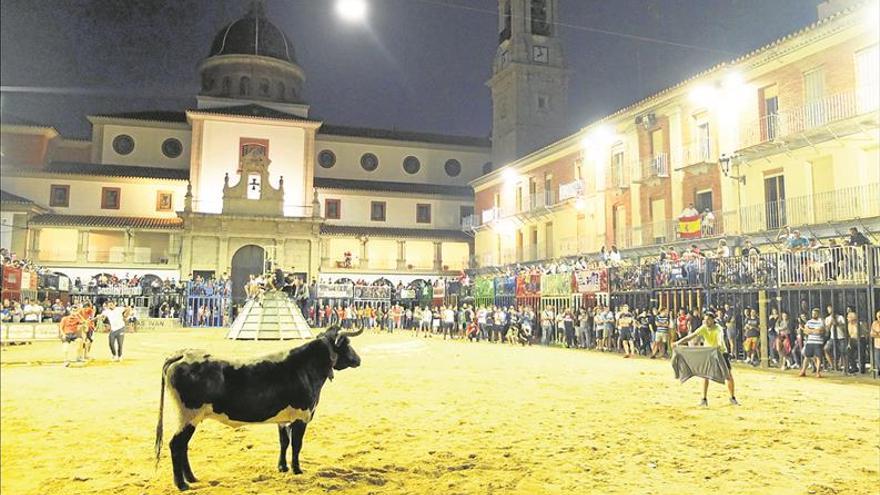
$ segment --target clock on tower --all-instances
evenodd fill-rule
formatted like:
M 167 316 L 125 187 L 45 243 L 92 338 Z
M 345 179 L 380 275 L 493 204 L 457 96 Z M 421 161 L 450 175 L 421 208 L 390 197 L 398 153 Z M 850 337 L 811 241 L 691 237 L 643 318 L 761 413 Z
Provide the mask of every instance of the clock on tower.
M 498 41 L 492 78 L 487 83 L 492 92 L 493 110 L 492 154 L 495 169 L 565 136 L 567 129 L 566 103 L 568 72 L 565 65 L 561 43 L 557 35 L 556 23 L 559 0 L 499 0 Z M 535 102 L 544 101 L 543 107 Z

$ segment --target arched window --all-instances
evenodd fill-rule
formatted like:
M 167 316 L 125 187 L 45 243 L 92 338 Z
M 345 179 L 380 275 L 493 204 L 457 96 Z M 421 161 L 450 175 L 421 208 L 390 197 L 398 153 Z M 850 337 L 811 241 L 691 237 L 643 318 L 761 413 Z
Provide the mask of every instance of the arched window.
M 269 96 L 270 94 L 270 84 L 268 80 L 264 78 L 260 80 L 259 91 L 260 91 L 260 95 L 265 96 Z
M 283 82 L 279 82 L 277 83 L 278 93 L 278 98 L 282 100 L 284 100 L 286 95 L 285 94 L 285 86 Z
M 221 94 L 225 96 L 226 96 L 230 95 L 231 91 L 231 82 L 230 78 L 227 76 L 223 78 L 222 83 L 222 87 Z
M 250 95 L 251 91 L 250 86 L 250 78 L 247 76 L 242 76 L 240 80 L 239 94 L 242 96 Z

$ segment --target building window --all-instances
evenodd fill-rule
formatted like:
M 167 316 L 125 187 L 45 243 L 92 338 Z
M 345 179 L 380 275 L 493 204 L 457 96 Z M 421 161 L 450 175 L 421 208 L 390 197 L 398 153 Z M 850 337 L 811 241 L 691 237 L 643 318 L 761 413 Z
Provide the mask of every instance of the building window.
M 361 156 L 360 163 L 363 169 L 370 172 L 375 171 L 378 167 L 379 161 L 376 155 L 371 153 L 366 153 Z
M 880 45 L 876 44 L 859 51 L 855 53 L 856 78 L 857 112 L 863 113 L 878 109 L 880 101 L 878 97 L 878 87 L 880 87 L 880 62 L 877 61 L 880 56 Z
M 322 150 L 318 156 L 318 162 L 321 167 L 327 169 L 332 168 L 336 163 L 336 155 L 330 150 Z
M 261 186 L 262 188 L 261 179 L 262 179 L 261 175 L 254 173 L 248 174 L 246 185 L 247 183 L 246 198 L 250 200 L 257 200 L 261 199 Z
M 416 219 L 416 223 L 431 223 L 431 204 L 417 204 Z
M 175 138 L 167 138 L 163 143 L 161 148 L 164 155 L 169 158 L 176 158 L 182 154 L 183 148 L 181 141 Z
M 550 35 L 550 25 L 548 13 L 547 0 L 532 0 L 530 9 L 531 21 L 531 30 L 533 34 L 546 36 Z
M 264 78 L 260 80 L 260 94 L 264 96 L 269 96 L 270 92 L 270 85 L 269 80 Z
M 50 196 L 49 207 L 69 207 L 69 193 L 70 185 L 50 185 Z
M 492 162 L 487 162 L 483 165 L 482 170 L 483 175 L 491 173 L 493 169 L 493 165 Z
M 695 192 L 695 197 L 694 204 L 696 209 L 701 213 L 705 212 L 706 210 L 710 211 L 714 210 L 712 190 L 710 188 L 709 190 L 699 191 Z
M 371 204 L 371 220 L 384 222 L 386 219 L 386 202 L 382 201 L 372 201 Z
M 102 187 L 101 204 L 101 209 L 120 209 L 120 203 L 121 189 L 117 187 Z
M 284 100 L 286 95 L 285 86 L 283 82 L 279 82 L 277 83 L 278 93 L 278 99 L 280 100 Z
M 341 216 L 341 203 L 339 199 L 325 199 L 325 219 L 334 219 L 338 220 Z
M 548 99 L 546 96 L 540 95 L 542 96 L 537 96 L 537 107 L 539 111 L 543 111 L 547 110 L 548 104 Z
M 240 157 L 248 156 L 263 157 L 268 157 L 268 152 L 269 142 L 267 139 L 247 138 L 242 137 L 240 140 Z
M 413 156 L 407 156 L 403 162 L 403 167 L 405 171 L 409 174 L 416 174 L 420 169 L 420 162 L 417 157 Z
M 168 191 L 157 191 L 156 207 L 156 211 L 165 212 L 173 210 L 173 193 Z
M 115 152 L 120 155 L 126 155 L 130 154 L 133 150 L 135 145 L 134 139 L 130 136 L 125 134 L 122 134 L 117 136 L 113 139 L 112 146 Z
M 460 219 L 463 220 L 467 218 L 472 217 L 474 214 L 474 207 L 472 206 L 460 206 Z
M 226 96 L 230 95 L 231 89 L 231 81 L 229 77 L 228 76 L 223 78 L 222 83 L 221 94 L 225 96 Z
M 451 177 L 457 177 L 461 172 L 461 164 L 458 160 L 454 159 L 450 159 L 445 162 L 444 168 L 447 175 Z
M 247 75 L 240 78 L 239 95 L 244 96 L 250 95 L 251 91 L 250 86 L 250 79 Z

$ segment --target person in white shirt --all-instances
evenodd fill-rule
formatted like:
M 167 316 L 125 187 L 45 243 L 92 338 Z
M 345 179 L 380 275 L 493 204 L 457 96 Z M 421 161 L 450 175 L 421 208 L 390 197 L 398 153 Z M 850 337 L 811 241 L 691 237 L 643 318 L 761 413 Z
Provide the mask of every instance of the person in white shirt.
M 702 236 L 710 236 L 714 235 L 715 221 L 715 217 L 712 211 L 706 208 L 702 215 L 701 224 Z
M 25 304 L 23 307 L 23 321 L 37 323 L 41 321 L 43 311 L 43 307 L 37 302 L 31 303 L 27 298 Z
M 699 214 L 698 210 L 696 210 L 693 203 L 690 203 L 681 213 L 679 217 L 679 218 L 690 217 L 698 216 Z
M 122 361 L 122 355 L 125 327 L 125 322 L 128 312 L 128 308 L 122 307 L 117 307 L 116 303 L 112 300 L 107 302 L 104 310 L 102 311 L 101 316 L 106 320 L 110 327 L 110 332 L 108 338 L 110 348 L 113 361 Z
M 443 336 L 445 341 L 448 333 L 450 339 L 453 337 L 453 333 L 455 318 L 455 311 L 450 307 L 446 307 L 443 311 Z

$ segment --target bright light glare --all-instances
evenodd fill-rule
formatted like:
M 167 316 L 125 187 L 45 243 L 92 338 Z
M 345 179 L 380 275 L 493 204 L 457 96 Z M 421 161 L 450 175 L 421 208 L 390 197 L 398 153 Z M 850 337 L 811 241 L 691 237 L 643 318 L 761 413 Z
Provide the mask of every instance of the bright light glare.
M 589 141 L 597 145 L 608 145 L 615 139 L 615 133 L 609 125 L 602 124 L 591 131 L 588 137 Z
M 499 234 L 506 236 L 512 235 L 516 229 L 515 224 L 511 220 L 507 219 L 495 223 L 493 227 L 494 231 Z
M 729 72 L 724 78 L 723 82 L 723 86 L 725 90 L 735 92 L 740 90 L 745 84 L 743 76 L 739 73 L 735 72 Z
M 578 198 L 575 202 L 575 209 L 579 211 L 583 211 L 586 207 L 586 203 L 584 199 L 580 198 Z
M 517 181 L 519 177 L 516 170 L 511 168 L 507 168 L 502 172 L 502 176 L 505 183 L 512 184 Z
M 348 22 L 360 22 L 366 17 L 367 9 L 367 5 L 365 0 L 337 0 L 336 9 L 337 14 L 343 19 Z
M 696 105 L 705 107 L 710 106 L 716 101 L 717 95 L 717 91 L 712 86 L 706 85 L 698 85 L 692 89 L 689 95 L 690 101 Z

